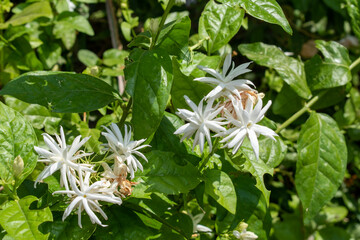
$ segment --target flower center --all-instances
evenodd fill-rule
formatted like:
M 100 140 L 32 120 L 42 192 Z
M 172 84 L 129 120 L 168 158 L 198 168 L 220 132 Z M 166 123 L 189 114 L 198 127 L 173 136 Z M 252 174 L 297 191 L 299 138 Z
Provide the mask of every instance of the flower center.
M 250 128 L 253 124 L 254 123 L 250 122 L 247 124 L 247 128 Z

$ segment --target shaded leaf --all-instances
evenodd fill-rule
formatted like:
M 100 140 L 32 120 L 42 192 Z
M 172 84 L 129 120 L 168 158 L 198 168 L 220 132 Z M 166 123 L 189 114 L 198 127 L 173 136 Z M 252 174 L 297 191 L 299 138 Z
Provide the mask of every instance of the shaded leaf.
M 166 194 L 174 194 L 185 193 L 192 189 L 196 187 L 200 181 L 199 178 L 200 177 L 197 168 L 184 160 L 181 165 L 177 164 L 182 160 L 173 153 L 171 152 L 156 151 L 152 151 L 147 155 L 149 163 L 145 165 L 148 172 L 144 175 L 148 178 L 145 182 L 149 185 L 148 191 L 155 191 L 160 192 Z
M 171 90 L 172 102 L 175 109 L 190 109 L 189 105 L 185 102 L 184 95 L 188 96 L 194 103 L 198 104 L 207 94 L 207 93 L 211 91 L 211 87 L 207 84 L 198 81 L 194 81 L 192 77 L 188 77 L 181 72 L 179 68 L 179 63 L 173 58 L 173 71 L 174 79 L 173 86 Z
M 308 120 L 302 127 L 298 142 L 298 159 L 296 168 L 295 183 L 297 191 L 304 208 L 304 222 L 311 220 L 330 199 L 334 196 L 344 177 L 347 161 L 347 153 L 345 140 L 336 123 L 333 119 L 326 115 L 313 112 Z

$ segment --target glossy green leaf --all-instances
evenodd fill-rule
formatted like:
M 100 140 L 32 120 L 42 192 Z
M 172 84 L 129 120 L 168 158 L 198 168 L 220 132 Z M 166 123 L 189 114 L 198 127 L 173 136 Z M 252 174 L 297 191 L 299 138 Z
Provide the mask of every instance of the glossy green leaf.
M 257 160 L 251 146 L 250 147 L 250 142 L 246 139 L 240 149 L 243 154 L 242 157 L 243 159 L 239 161 L 243 164 L 243 170 L 250 173 L 255 177 L 256 181 L 256 187 L 264 194 L 267 204 L 269 204 L 270 195 L 270 191 L 266 188 L 264 180 L 264 174 L 268 174 L 273 175 L 273 169 L 266 164 L 264 162 L 262 159 Z
M 198 52 L 194 52 L 194 54 L 192 57 L 192 61 L 190 62 L 185 62 L 181 63 L 181 71 L 184 75 L 188 76 L 192 76 L 193 78 L 204 77 L 206 74 L 206 72 L 201 70 L 197 67 L 199 65 L 214 69 L 217 69 L 221 63 L 221 57 L 217 55 L 215 56 L 208 56 L 202 53 Z
M 271 228 L 271 221 L 270 212 L 267 207 L 267 203 L 265 198 L 261 191 L 255 186 L 255 182 L 253 178 L 249 176 L 245 175 L 241 175 L 234 180 L 234 186 L 236 190 L 237 199 L 238 205 L 237 203 L 235 218 L 232 223 L 232 227 L 236 226 L 242 221 L 246 222 L 249 226 L 246 230 L 256 233 L 260 239 L 266 240 Z
M 323 59 L 318 55 L 316 55 L 311 59 L 305 63 L 306 76 L 308 81 L 309 87 L 313 90 L 338 87 L 338 86 L 342 86 L 351 81 L 352 75 L 349 66 L 351 65 L 351 61 L 349 57 L 348 51 L 345 47 L 338 43 L 333 41 L 328 42 L 320 40 L 316 40 L 316 46 L 321 52 L 325 59 Z
M 49 232 L 50 234 L 49 239 L 56 240 L 60 240 L 64 239 L 71 240 L 85 240 L 89 239 L 94 232 L 97 226 L 96 224 L 91 223 L 90 218 L 84 215 L 81 220 L 82 228 L 78 227 L 78 215 L 71 215 L 62 222 L 62 218 L 63 212 L 56 212 L 57 217 L 54 216 L 54 221 L 43 224 L 45 226 L 41 226 L 41 230 L 45 232 Z
M 0 212 L 1 217 L 0 220 L 1 225 L 12 238 L 19 240 L 37 240 L 48 239 L 48 234 L 44 234 L 39 231 L 38 228 L 40 224 L 46 221 L 52 221 L 52 214 L 49 208 L 30 210 L 30 204 L 39 199 L 35 197 L 30 195 L 18 200 L 11 201 L 5 204 Z
M 305 75 L 304 66 L 302 62 L 294 58 L 286 56 L 282 50 L 275 46 L 262 43 L 253 43 L 251 44 L 242 44 L 238 47 L 240 52 L 247 57 L 255 62 L 260 65 L 275 69 L 277 72 L 290 87 L 301 97 L 307 99 L 311 98 L 311 92 L 307 84 Z
M 146 138 L 155 132 L 160 123 L 170 96 L 170 92 L 173 80 L 171 59 L 167 53 L 160 49 L 146 51 L 141 49 L 135 49 L 129 57 L 129 61 L 126 65 L 125 72 L 125 79 L 127 80 L 126 91 L 132 96 L 133 102 L 132 122 L 136 139 Z
M 274 168 L 278 166 L 283 160 L 286 154 L 287 148 L 285 144 L 281 138 L 280 137 L 276 137 L 276 141 L 266 137 L 260 137 L 259 140 L 260 151 L 259 158 L 265 162 L 267 166 L 271 167 L 269 168 Z
M 103 81 L 95 77 L 89 75 L 64 72 L 32 72 L 26 73 L 13 80 L 4 87 L 0 92 L 1 95 L 10 95 L 26 102 L 39 104 L 50 108 L 55 112 L 86 112 L 98 109 L 105 106 L 111 102 L 118 98 L 118 93 L 109 85 Z
M 163 49 L 171 55 L 177 56 L 181 59 L 188 61 L 190 60 L 190 53 L 188 47 L 188 41 L 191 25 L 190 17 L 186 16 L 176 20 L 165 25 L 161 31 L 158 40 L 156 47 Z
M 22 115 L 0 102 L 0 173 L 1 185 L 10 185 L 14 188 L 18 187 L 33 170 L 35 168 L 37 160 L 37 155 L 34 150 L 34 148 L 37 144 L 37 137 L 31 125 L 26 121 Z M 16 169 L 18 164 L 14 164 L 14 159 L 19 156 L 22 158 L 22 171 L 16 177 L 14 166 Z
M 345 0 L 346 4 L 346 8 L 349 15 L 351 19 L 351 23 L 353 32 L 354 32 L 358 39 L 360 39 L 360 15 L 359 4 L 357 0 Z
M 153 231 L 145 225 L 135 213 L 126 208 L 122 206 L 113 205 L 105 211 L 109 219 L 106 223 L 109 226 L 105 228 L 97 228 L 94 235 L 96 239 L 105 240 L 123 240 L 146 239 L 150 236 L 154 235 Z
M 207 84 L 202 83 L 197 81 L 194 81 L 192 77 L 189 77 L 183 74 L 179 68 L 179 63 L 174 58 L 173 63 L 173 74 L 174 78 L 173 82 L 173 86 L 171 90 L 172 102 L 175 109 L 190 109 L 184 98 L 185 95 L 189 97 L 194 103 L 198 104 L 207 94 L 207 93 L 211 91 L 211 87 Z
M 205 193 L 209 194 L 213 198 L 222 206 L 230 212 L 230 213 L 235 214 L 236 208 L 237 199 L 234 186 L 232 181 L 226 173 L 219 170 L 211 169 L 213 170 L 207 170 L 204 174 L 205 189 Z
M 186 193 L 190 190 L 196 187 L 200 181 L 199 178 L 200 177 L 197 168 L 183 159 L 181 159 L 172 152 L 152 151 L 147 155 L 148 162 L 143 168 L 149 169 L 146 175 L 147 180 L 144 182 L 149 185 L 148 191 L 155 191 L 166 194 L 173 194 Z
M 92 67 L 98 65 L 98 63 L 99 59 L 97 55 L 91 51 L 86 49 L 80 49 L 78 53 L 78 58 L 84 65 L 88 67 Z
M 19 112 L 30 122 L 33 127 L 37 129 L 41 129 L 45 128 L 45 131 L 50 134 L 54 134 L 58 132 L 60 122 L 63 118 L 63 114 L 53 113 L 43 106 L 36 104 L 30 104 L 22 101 L 10 96 L 6 96 L 5 101 L 8 106 Z
M 239 4 L 246 12 L 253 17 L 269 23 L 276 24 L 282 27 L 287 33 L 292 34 L 292 30 L 289 23 L 286 18 L 279 4 L 274 0 L 223 0 L 220 2 L 227 2 Z
M 26 7 L 20 12 L 12 16 L 9 20 L 4 23 L 0 23 L 0 29 L 2 29 L 6 28 L 10 25 L 16 26 L 28 23 L 38 18 L 43 17 L 52 18 L 53 16 L 51 8 L 50 3 L 46 1 L 41 1 L 39 2 L 35 2 Z
M 209 53 L 213 53 L 229 42 L 239 30 L 241 26 L 242 20 L 244 16 L 244 11 L 238 7 L 231 6 L 228 4 L 218 4 L 212 0 L 207 3 L 204 9 L 199 20 L 199 35 L 200 39 L 210 38 L 206 42 L 205 47 Z
M 308 120 L 302 127 L 298 142 L 298 159 L 296 168 L 295 183 L 297 191 L 304 208 L 304 220 L 307 221 L 311 220 L 330 199 L 334 196 L 344 177 L 347 161 L 347 153 L 345 140 L 336 123 L 333 119 L 326 115 L 313 112 Z

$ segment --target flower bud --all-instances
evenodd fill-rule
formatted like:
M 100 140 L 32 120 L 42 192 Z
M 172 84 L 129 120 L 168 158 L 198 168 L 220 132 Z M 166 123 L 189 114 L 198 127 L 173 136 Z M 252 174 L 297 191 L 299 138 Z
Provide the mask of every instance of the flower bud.
M 24 169 L 24 162 L 20 155 L 19 155 L 14 159 L 13 166 L 13 173 L 16 179 L 17 178 L 20 176 Z

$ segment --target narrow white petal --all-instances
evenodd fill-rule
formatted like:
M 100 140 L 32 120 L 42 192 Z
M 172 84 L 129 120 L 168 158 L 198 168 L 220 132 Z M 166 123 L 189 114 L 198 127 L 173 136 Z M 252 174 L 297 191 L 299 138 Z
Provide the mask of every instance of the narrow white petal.
M 253 130 L 249 129 L 248 130 L 248 136 L 252 147 L 255 154 L 256 159 L 258 160 L 259 158 L 259 145 L 258 140 L 256 134 Z

